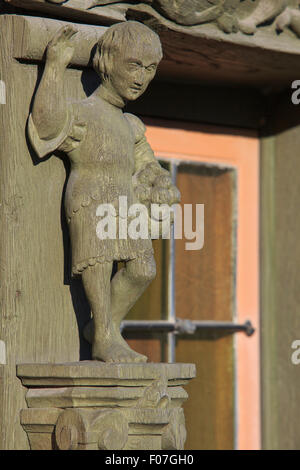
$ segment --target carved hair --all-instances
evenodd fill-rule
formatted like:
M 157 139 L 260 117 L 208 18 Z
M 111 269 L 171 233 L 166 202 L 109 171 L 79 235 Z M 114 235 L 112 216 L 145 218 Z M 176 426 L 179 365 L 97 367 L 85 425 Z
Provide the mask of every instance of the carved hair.
M 100 39 L 97 44 L 96 51 L 93 60 L 93 68 L 100 74 L 103 81 L 108 78 L 112 69 L 114 53 L 129 48 L 133 44 L 151 44 L 156 49 L 159 61 L 162 59 L 162 49 L 159 37 L 155 32 L 143 24 L 135 21 L 129 21 L 116 24 L 108 28 L 108 29 Z

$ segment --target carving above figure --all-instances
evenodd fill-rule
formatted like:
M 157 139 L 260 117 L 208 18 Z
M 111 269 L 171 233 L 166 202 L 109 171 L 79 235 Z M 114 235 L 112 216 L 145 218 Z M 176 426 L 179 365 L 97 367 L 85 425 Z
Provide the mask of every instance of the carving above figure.
M 259 2 L 256 7 L 251 14 L 244 19 L 239 20 L 239 26 L 240 30 L 246 34 L 254 34 L 256 31 L 256 27 L 268 21 L 272 21 L 284 10 L 288 3 L 288 0 L 265 0 Z
M 250 35 L 255 34 L 258 27 L 268 22 L 272 22 L 277 18 L 277 30 L 281 31 L 288 26 L 300 37 L 300 30 L 299 21 L 300 12 L 299 8 L 300 4 L 300 0 L 249 0 L 248 6 L 244 0 L 145 0 L 143 3 L 137 0 L 120 2 L 109 0 L 91 0 L 91 4 L 90 8 L 112 4 L 121 6 L 121 4 L 127 5 L 129 9 L 136 5 L 143 11 L 143 4 L 145 9 L 148 13 L 152 9 L 160 14 L 165 18 L 183 26 L 195 26 L 215 22 L 218 27 L 226 33 L 233 33 L 239 31 L 245 34 Z
M 165 17 L 179 24 L 188 26 L 201 24 L 213 21 L 219 18 L 224 14 L 231 14 L 239 4 L 241 0 L 147 0 L 143 2 L 135 0 L 131 1 L 118 1 L 120 2 L 109 0 L 92 0 L 92 4 L 91 7 L 101 6 L 111 4 L 119 4 L 123 3 L 132 4 L 148 4 L 152 6 L 152 8 L 160 13 Z
M 284 29 L 289 28 L 299 37 L 300 37 L 300 10 L 296 8 L 291 8 L 287 7 L 278 17 L 276 21 L 277 30 L 280 31 L 284 31 Z
M 60 9 L 64 10 L 64 16 L 68 10 L 73 12 L 78 11 L 93 16 L 93 21 L 99 14 L 99 19 L 110 18 L 115 21 L 120 21 L 128 19 L 128 13 L 132 19 L 154 18 L 156 22 L 172 29 L 172 24 L 182 27 L 183 33 L 187 27 L 190 34 L 192 26 L 195 33 L 204 24 L 214 24 L 225 33 L 235 33 L 239 31 L 247 35 L 254 35 L 258 28 L 273 24 L 277 25 L 277 32 L 282 31 L 289 27 L 299 38 L 300 34 L 299 18 L 300 12 L 300 0 L 142 0 L 84 0 L 80 1 L 76 0 L 40 0 L 38 4 L 35 0 L 5 0 L 13 5 L 42 10 L 43 6 L 52 4 L 52 8 L 57 7 L 58 13 Z M 276 29 L 272 28 L 272 34 L 276 33 Z

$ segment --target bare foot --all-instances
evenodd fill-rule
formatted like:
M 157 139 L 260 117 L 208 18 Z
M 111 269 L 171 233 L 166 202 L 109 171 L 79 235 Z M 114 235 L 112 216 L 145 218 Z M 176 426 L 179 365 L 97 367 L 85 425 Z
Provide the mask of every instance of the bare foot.
M 114 339 L 114 342 L 120 346 L 127 349 L 127 350 L 132 351 L 125 339 L 122 336 L 120 330 L 120 325 L 114 322 L 111 326 L 112 330 L 112 334 Z M 86 325 L 84 328 L 83 333 L 84 338 L 91 344 L 93 344 L 94 332 L 94 322 L 92 318 Z
M 120 333 L 120 327 L 115 324 L 111 325 L 111 334 L 99 340 L 93 341 L 94 335 L 94 322 L 92 318 L 84 329 L 84 336 L 86 340 L 92 344 L 92 356 L 94 360 L 100 360 L 106 362 L 121 362 L 134 363 L 145 362 L 147 361 L 147 357 L 132 350 Z
M 93 342 L 92 351 L 92 356 L 94 360 L 100 360 L 105 362 L 124 363 L 139 363 L 147 361 L 147 357 L 136 352 L 130 349 L 126 343 L 126 347 L 113 341 L 109 342 L 101 340 Z

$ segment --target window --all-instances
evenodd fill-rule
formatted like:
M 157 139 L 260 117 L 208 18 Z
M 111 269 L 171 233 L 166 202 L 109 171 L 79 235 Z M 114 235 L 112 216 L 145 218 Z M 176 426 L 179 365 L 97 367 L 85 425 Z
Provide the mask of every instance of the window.
M 188 387 L 189 399 L 185 406 L 188 435 L 186 449 L 201 449 L 260 448 L 259 399 L 258 234 L 258 140 L 254 133 L 235 130 L 228 130 L 191 124 L 148 121 L 148 139 L 161 162 L 171 170 L 172 178 L 182 193 L 182 204 L 204 204 L 204 248 L 197 251 L 185 251 L 185 240 L 156 240 L 154 244 L 157 266 L 157 277 L 130 313 L 126 324 L 132 328 L 125 328 L 126 335 L 132 347 L 148 356 L 150 361 L 172 361 L 197 363 L 197 377 Z M 247 331 L 246 320 L 251 321 L 257 332 L 251 337 L 242 332 L 234 334 L 238 329 Z M 193 326 L 198 328 L 192 333 Z

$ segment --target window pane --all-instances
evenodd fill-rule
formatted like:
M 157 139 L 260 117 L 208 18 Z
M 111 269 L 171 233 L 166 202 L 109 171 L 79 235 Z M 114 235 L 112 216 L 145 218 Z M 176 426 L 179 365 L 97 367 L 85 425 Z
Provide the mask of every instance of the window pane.
M 179 166 L 177 183 L 182 195 L 182 204 L 204 204 L 205 219 L 204 234 L 204 247 L 198 251 L 185 251 L 186 240 L 176 240 L 175 247 L 176 264 L 175 273 L 176 314 L 179 318 L 195 320 L 218 320 L 233 321 L 234 299 L 235 255 L 233 238 L 235 234 L 234 225 L 234 205 L 235 171 L 206 166 L 185 164 Z M 198 330 L 197 335 L 181 337 L 177 339 L 176 362 L 196 362 L 197 376 L 188 386 L 189 399 L 185 406 L 185 411 L 188 433 L 186 449 L 231 449 L 234 445 L 234 391 L 233 336 Z
M 169 240 L 163 240 L 154 240 L 153 245 L 157 271 L 156 278 L 152 281 L 150 285 L 131 310 L 125 320 L 158 320 L 165 319 L 167 314 L 168 290 L 168 274 L 169 252 Z

